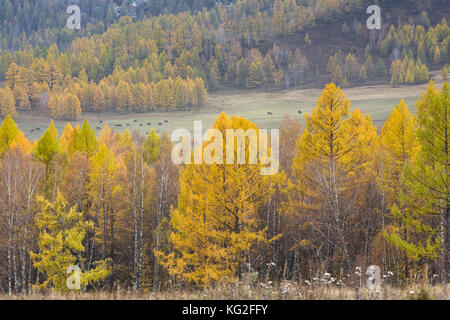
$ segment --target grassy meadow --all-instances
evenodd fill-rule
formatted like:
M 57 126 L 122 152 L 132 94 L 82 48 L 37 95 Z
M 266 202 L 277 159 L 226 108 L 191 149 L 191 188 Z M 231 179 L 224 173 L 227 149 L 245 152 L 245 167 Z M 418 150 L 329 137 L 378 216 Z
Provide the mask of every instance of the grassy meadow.
M 170 134 L 174 129 L 183 128 L 193 130 L 194 121 L 203 121 L 204 130 L 210 127 L 221 112 L 246 118 L 256 123 L 259 127 L 269 129 L 278 128 L 284 116 L 288 114 L 291 118 L 298 119 L 303 125 L 305 113 L 309 113 L 316 106 L 316 102 L 323 88 L 315 89 L 298 89 L 272 92 L 256 91 L 228 91 L 210 94 L 208 104 L 204 109 L 185 112 L 159 112 L 136 114 L 90 113 L 83 113 L 81 120 L 71 124 L 81 123 L 86 119 L 90 122 L 91 126 L 98 134 L 106 122 L 112 129 L 122 132 L 128 128 L 131 132 L 135 130 L 146 135 L 153 127 L 158 134 L 165 132 Z M 365 113 L 370 114 L 375 125 L 382 126 L 396 104 L 403 98 L 414 112 L 415 101 L 427 84 L 420 85 L 392 87 L 388 85 L 368 86 L 343 89 L 352 104 L 352 108 L 359 108 Z M 26 112 L 21 112 L 15 120 L 21 130 L 32 140 L 38 139 L 49 125 L 50 119 L 47 115 L 38 111 Z M 55 121 L 56 128 L 61 133 L 68 121 Z M 274 115 L 267 115 L 270 111 Z M 298 114 L 300 109 L 303 114 Z

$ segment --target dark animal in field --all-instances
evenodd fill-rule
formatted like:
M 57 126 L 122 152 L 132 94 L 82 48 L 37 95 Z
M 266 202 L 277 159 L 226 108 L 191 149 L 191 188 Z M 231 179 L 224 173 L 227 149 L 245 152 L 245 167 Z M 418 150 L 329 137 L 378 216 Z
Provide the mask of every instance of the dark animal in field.
M 37 128 L 34 130 L 39 131 L 41 130 L 41 128 Z
M 98 121 L 101 123 L 103 123 L 103 120 Z
M 151 123 L 147 123 L 148 126 L 151 126 Z
M 297 113 L 302 114 L 302 111 L 300 110 L 297 111 L 299 112 Z
M 29 132 L 33 133 L 34 131 L 34 129 L 30 129 L 32 130 Z
M 96 127 L 96 130 L 101 130 L 101 127 Z
M 268 115 L 273 115 L 273 113 L 272 112 L 268 112 Z
M 116 124 L 116 127 L 122 127 L 122 125 L 120 124 Z
M 167 123 L 170 121 L 166 120 L 163 122 Z
M 161 122 L 157 123 L 161 126 L 163 125 Z
M 125 125 L 130 126 L 130 124 L 128 123 Z
M 139 123 L 139 126 L 143 126 L 142 122 L 140 125 Z
M 134 120 L 134 123 L 137 123 L 137 120 Z

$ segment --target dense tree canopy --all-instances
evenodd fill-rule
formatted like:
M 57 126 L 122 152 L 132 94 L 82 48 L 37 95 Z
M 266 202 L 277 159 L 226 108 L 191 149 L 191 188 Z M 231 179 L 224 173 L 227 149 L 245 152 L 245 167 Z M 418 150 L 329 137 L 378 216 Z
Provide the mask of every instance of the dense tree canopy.
M 94 23 L 75 33 L 60 26 L 45 30 L 50 38 L 42 43 L 33 31 L 38 23 L 17 21 L 9 24 L 3 24 L 2 28 L 24 28 L 24 43 L 15 46 L 18 50 L 11 50 L 6 39 L 0 50 L 0 79 L 5 78 L 14 100 L 7 88 L 0 90 L 0 94 L 5 97 L 0 106 L 0 114 L 14 114 L 14 110 L 27 110 L 38 108 L 49 111 L 53 118 L 70 120 L 79 118 L 80 111 L 93 111 L 144 112 L 156 110 L 188 110 L 206 105 L 206 90 L 217 91 L 221 86 L 287 88 L 319 79 L 320 64 L 311 65 L 309 59 L 316 58 L 300 49 L 278 45 L 275 37 L 290 37 L 325 20 L 362 10 L 363 2 L 354 0 L 329 2 L 323 1 L 265 0 L 241 0 L 229 6 L 225 3 L 214 5 L 208 1 L 146 2 L 138 6 L 142 18 L 134 19 L 129 15 L 119 17 L 111 16 L 113 2 L 105 0 L 93 5 L 82 2 L 87 21 Z M 359 27 L 343 28 L 348 33 L 355 33 L 367 45 L 364 56 L 338 51 L 328 61 L 327 70 L 332 80 L 342 86 L 376 77 L 385 77 L 390 70 L 392 85 L 428 82 L 429 77 L 428 66 L 435 66 L 447 61 L 450 30 L 445 20 L 433 27 L 423 16 L 417 24 L 398 23 L 374 40 L 361 31 Z M 40 10 L 44 28 L 53 22 L 46 15 L 57 14 L 63 5 L 57 1 L 45 3 L 24 1 L 4 1 L 5 11 L 20 17 L 40 4 L 49 10 Z M 306 32 L 305 43 L 313 47 L 310 35 Z M 59 30 L 68 36 L 54 35 L 49 30 Z
M 306 116 L 306 125 L 303 131 L 298 123 L 286 118 L 280 133 L 280 172 L 271 176 L 260 175 L 261 164 L 249 163 L 250 153 L 245 151 L 243 164 L 201 164 L 175 165 L 170 157 L 174 146 L 167 135 L 158 136 L 153 130 L 147 137 L 128 132 L 116 133 L 107 126 L 96 136 L 87 121 L 81 127 L 68 124 L 59 137 L 53 122 L 38 141 L 30 143 L 9 116 L 0 125 L 0 261 L 5 268 L 0 271 L 0 289 L 7 292 L 28 292 L 34 283 L 39 288 L 53 287 L 64 292 L 65 269 L 74 263 L 82 272 L 81 283 L 88 289 L 113 289 L 118 285 L 136 290 L 158 290 L 175 283 L 179 285 L 207 285 L 219 282 L 232 282 L 245 277 L 265 279 L 312 279 L 327 271 L 342 281 L 359 266 L 379 265 L 384 273 L 392 272 L 397 285 L 423 272 L 422 268 L 428 264 L 428 276 L 439 275 L 439 280 L 445 281 L 448 268 L 448 124 L 448 82 L 438 89 L 432 82 L 419 99 L 417 116 L 412 115 L 404 101 L 400 101 L 378 134 L 369 116 L 352 107 L 343 91 L 334 84 L 327 85 L 318 100 L 316 109 Z M 258 127 L 246 119 L 221 114 L 212 127 L 223 133 L 228 129 L 252 129 L 258 132 Z M 209 136 L 200 148 L 214 157 L 226 157 L 216 150 L 216 136 Z

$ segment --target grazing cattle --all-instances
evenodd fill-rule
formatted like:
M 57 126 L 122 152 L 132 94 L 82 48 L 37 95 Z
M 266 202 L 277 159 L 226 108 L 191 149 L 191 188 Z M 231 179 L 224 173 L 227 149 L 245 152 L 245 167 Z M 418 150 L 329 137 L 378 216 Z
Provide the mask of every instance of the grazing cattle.
M 116 127 L 122 127 L 122 125 L 120 124 L 116 124 Z
M 130 124 L 128 123 L 125 125 L 130 126 Z
M 34 129 L 30 129 L 32 130 L 29 132 L 33 133 L 34 131 Z
M 160 121 L 158 124 L 158 125 L 162 126 L 163 125 Z
M 147 123 L 148 126 L 151 126 L 151 123 Z
M 134 123 L 137 123 L 137 120 L 134 120 Z
M 170 121 L 166 120 L 165 119 L 165 123 L 168 123 Z
M 302 114 L 302 111 L 300 110 L 297 111 L 299 112 L 297 113 Z
M 103 123 L 103 120 L 98 121 L 101 123 Z
M 268 115 L 273 115 L 272 112 L 268 112 Z
M 143 126 L 142 122 L 140 125 L 139 123 L 139 126 Z
M 41 130 L 41 128 L 37 128 L 34 130 L 39 131 Z
M 101 130 L 101 127 L 96 127 L 96 130 Z

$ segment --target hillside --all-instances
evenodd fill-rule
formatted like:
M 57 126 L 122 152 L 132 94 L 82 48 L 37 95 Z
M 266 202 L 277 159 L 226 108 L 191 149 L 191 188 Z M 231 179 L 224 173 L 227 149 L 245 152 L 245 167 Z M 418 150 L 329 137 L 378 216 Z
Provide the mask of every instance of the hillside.
M 374 63 L 382 58 L 386 66 L 390 66 L 393 60 L 393 56 L 381 54 L 376 42 L 385 38 L 391 26 L 401 23 L 407 23 L 413 25 L 420 25 L 422 12 L 427 12 L 431 25 L 437 25 L 444 19 L 450 19 L 450 10 L 447 1 L 428 1 L 412 3 L 407 0 L 382 1 L 382 30 L 366 31 L 362 34 L 357 34 L 357 24 L 361 23 L 364 28 L 368 17 L 364 9 L 357 13 L 348 14 L 338 17 L 331 22 L 327 21 L 318 21 L 314 26 L 292 35 L 271 38 L 269 43 L 259 47 L 264 53 L 275 44 L 282 47 L 286 47 L 292 50 L 299 49 L 306 57 L 311 67 L 312 78 L 317 70 L 319 74 L 319 82 L 313 86 L 320 88 L 326 83 L 332 81 L 331 76 L 327 70 L 327 66 L 330 56 L 339 51 L 345 56 L 349 54 L 354 54 L 360 62 L 364 60 L 366 46 L 376 47 L 371 52 Z M 375 74 L 366 79 L 360 79 L 356 82 L 349 84 L 352 86 L 383 84 L 390 80 L 390 75 L 380 76 Z M 436 65 L 431 65 L 431 70 L 439 70 L 443 64 L 450 62 L 450 56 Z M 304 43 L 306 34 L 308 34 L 312 44 Z M 349 28 L 348 32 L 343 31 L 344 22 Z
M 197 12 L 205 8 L 209 9 L 217 3 L 213 0 L 160 0 L 156 1 L 142 0 L 79 0 L 73 1 L 69 4 L 78 5 L 81 9 L 83 29 L 75 32 L 65 29 L 67 16 L 66 11 L 69 2 L 60 0 L 53 1 L 43 0 L 5 0 L 0 2 L 0 32 L 3 37 L 0 41 L 0 49 L 9 49 L 18 50 L 23 49 L 28 45 L 44 47 L 48 47 L 55 43 L 61 48 L 68 46 L 73 39 L 89 35 L 100 34 L 123 16 L 130 16 L 136 21 L 141 20 L 162 14 L 174 14 L 186 11 Z M 14 19 L 10 18 L 14 15 Z

